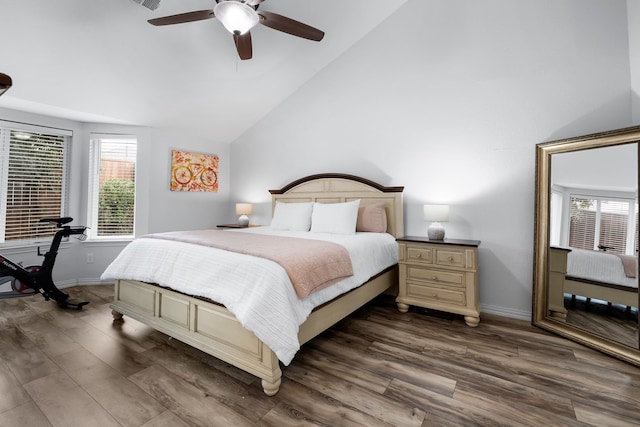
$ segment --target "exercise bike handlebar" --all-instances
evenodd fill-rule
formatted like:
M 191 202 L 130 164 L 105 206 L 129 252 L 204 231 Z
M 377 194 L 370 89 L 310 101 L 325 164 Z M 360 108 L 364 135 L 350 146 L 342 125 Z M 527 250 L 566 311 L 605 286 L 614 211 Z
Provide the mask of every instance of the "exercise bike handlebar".
M 47 222 L 56 225 L 57 228 L 61 228 L 63 225 L 69 223 L 73 221 L 73 217 L 62 217 L 58 218 L 43 218 L 38 221 L 41 222 Z

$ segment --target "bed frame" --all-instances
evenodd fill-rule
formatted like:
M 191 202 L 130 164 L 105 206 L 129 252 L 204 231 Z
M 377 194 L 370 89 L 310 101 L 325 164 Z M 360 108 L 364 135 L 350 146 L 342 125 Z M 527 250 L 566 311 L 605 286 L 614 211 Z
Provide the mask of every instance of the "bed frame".
M 127 280 L 115 280 L 114 300 L 111 305 L 114 320 L 120 320 L 126 315 L 252 374 L 260 378 L 264 393 L 271 396 L 278 392 L 281 382 L 282 373 L 276 355 L 251 332 L 243 328 L 235 316 L 222 305 L 206 299 L 191 296 L 149 283 Z M 404 232 L 403 217 L 402 187 L 385 187 L 363 178 L 341 174 L 322 174 L 309 176 L 291 183 L 279 190 L 270 190 L 274 208 L 276 202 L 309 202 L 335 203 L 361 199 L 361 205 L 378 202 L 384 202 L 388 219 L 388 233 L 401 238 Z M 371 279 L 365 284 L 315 309 L 300 327 L 298 337 L 301 345 L 319 334 L 383 292 L 393 290 L 398 284 L 397 266 L 393 266 Z
M 564 294 L 578 295 L 586 297 L 588 300 L 593 299 L 597 299 L 605 301 L 611 304 L 620 304 L 629 307 L 639 307 L 639 295 L 638 288 L 631 288 L 618 285 L 599 282 L 567 276 L 567 259 L 570 249 L 563 248 L 551 247 L 549 253 L 549 308 L 551 316 L 558 319 L 565 320 L 567 315 L 567 311 L 564 306 Z

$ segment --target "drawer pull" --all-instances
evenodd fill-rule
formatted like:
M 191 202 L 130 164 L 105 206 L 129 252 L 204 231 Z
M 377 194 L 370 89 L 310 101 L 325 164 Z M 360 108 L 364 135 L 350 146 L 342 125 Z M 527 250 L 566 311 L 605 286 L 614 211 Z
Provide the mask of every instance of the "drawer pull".
M 416 257 L 417 258 L 422 258 L 422 254 L 420 253 L 418 253 Z
M 433 275 L 431 279 L 435 281 L 436 280 L 438 280 L 438 277 L 434 275 L 434 277 Z
M 453 257 L 452 256 L 448 256 L 447 259 L 447 261 L 451 262 L 453 261 Z

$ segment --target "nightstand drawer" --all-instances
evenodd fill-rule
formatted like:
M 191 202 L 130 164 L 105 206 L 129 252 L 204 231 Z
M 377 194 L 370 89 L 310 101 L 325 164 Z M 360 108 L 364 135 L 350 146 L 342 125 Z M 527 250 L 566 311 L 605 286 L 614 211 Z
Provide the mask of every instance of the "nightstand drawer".
M 464 273 L 423 268 L 410 265 L 406 265 L 407 273 L 407 280 L 420 280 L 443 284 L 448 286 L 465 287 L 465 277 Z
M 466 297 L 465 292 L 456 290 L 439 288 L 411 282 L 407 282 L 407 297 L 416 297 L 428 301 L 447 303 L 452 305 L 465 306 L 466 304 Z
M 465 255 L 464 251 L 460 250 L 438 250 L 436 257 L 436 264 L 445 266 L 466 267 L 465 262 Z
M 425 263 L 432 264 L 434 256 L 433 255 L 435 251 L 431 248 L 422 246 L 418 247 L 412 246 L 407 246 L 406 251 L 406 260 L 403 261 L 412 262 L 420 262 Z

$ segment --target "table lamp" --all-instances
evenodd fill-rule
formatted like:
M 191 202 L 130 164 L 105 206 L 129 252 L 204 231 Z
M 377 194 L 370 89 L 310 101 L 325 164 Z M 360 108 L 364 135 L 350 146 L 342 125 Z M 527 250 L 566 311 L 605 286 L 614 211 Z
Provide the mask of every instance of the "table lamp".
M 240 225 L 245 226 L 249 226 L 249 219 L 248 215 L 252 214 L 252 204 L 248 203 L 236 203 L 236 214 L 239 215 L 237 222 Z
M 424 221 L 432 221 L 427 230 L 427 235 L 430 240 L 443 240 L 445 236 L 445 229 L 439 222 L 447 222 L 449 219 L 449 205 L 441 205 L 430 204 L 428 205 L 424 205 L 423 209 L 424 215 Z

